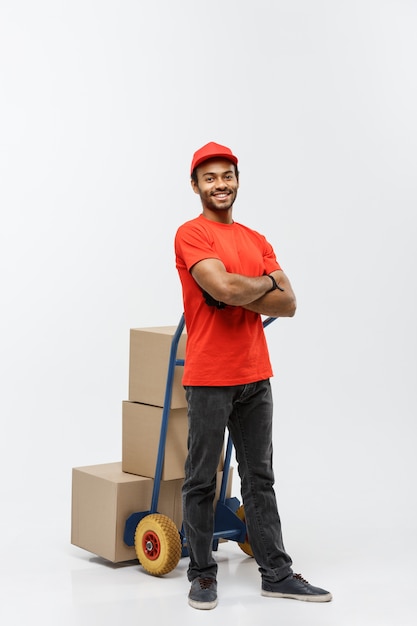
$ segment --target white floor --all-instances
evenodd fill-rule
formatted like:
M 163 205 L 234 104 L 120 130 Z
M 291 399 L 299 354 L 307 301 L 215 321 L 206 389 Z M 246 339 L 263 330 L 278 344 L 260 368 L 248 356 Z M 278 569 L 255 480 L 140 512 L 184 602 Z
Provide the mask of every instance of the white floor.
M 303 545 L 300 535 L 297 544 L 295 570 L 300 572 L 314 584 L 328 588 L 335 597 L 331 603 L 319 604 L 264 598 L 260 595 L 259 580 L 256 563 L 245 555 L 234 542 L 221 543 L 216 555 L 219 565 L 219 605 L 213 611 L 197 611 L 187 605 L 188 583 L 186 577 L 187 559 L 182 559 L 175 570 L 161 579 L 146 574 L 136 561 L 115 565 L 70 544 L 68 522 L 61 519 L 37 519 L 27 511 L 27 519 L 20 517 L 12 525 L 13 511 L 9 510 L 10 518 L 3 521 L 9 537 L 3 532 L 4 545 L 1 551 L 0 619 L 3 626 L 22 626 L 37 620 L 45 626 L 105 626 L 119 624 L 137 624 L 146 621 L 191 625 L 206 623 L 249 625 L 271 622 L 285 626 L 416 626 L 415 604 L 417 581 L 414 566 L 416 551 L 415 533 L 400 533 L 397 540 L 389 533 L 365 533 L 356 537 L 340 536 L 328 537 L 318 536 L 313 546 Z M 295 537 L 290 532 L 291 543 L 295 543 Z

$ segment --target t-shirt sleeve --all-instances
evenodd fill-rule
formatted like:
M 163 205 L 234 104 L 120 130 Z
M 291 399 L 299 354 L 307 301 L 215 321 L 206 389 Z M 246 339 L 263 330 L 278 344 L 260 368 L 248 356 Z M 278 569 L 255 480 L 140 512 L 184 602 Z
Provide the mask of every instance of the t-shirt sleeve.
M 178 229 L 175 239 L 175 249 L 177 260 L 177 268 L 181 263 L 189 271 L 196 263 L 204 259 L 211 258 L 221 259 L 214 248 L 214 243 L 206 232 L 198 228 L 185 225 Z
M 264 238 L 264 250 L 263 254 L 265 269 L 265 273 L 268 274 L 274 271 L 282 269 L 277 259 L 273 248 L 271 244 Z

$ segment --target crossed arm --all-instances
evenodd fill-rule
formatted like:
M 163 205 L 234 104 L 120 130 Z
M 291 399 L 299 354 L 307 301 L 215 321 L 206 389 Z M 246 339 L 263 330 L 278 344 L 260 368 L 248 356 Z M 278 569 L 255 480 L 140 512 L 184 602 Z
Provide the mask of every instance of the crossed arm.
M 202 260 L 194 265 L 191 270 L 191 274 L 198 285 L 215 299 L 231 306 L 240 306 L 256 313 L 276 317 L 292 317 L 296 310 L 296 299 L 289 280 L 282 270 L 277 270 L 271 273 L 282 290 L 278 289 L 271 291 L 272 282 L 268 275 L 256 277 L 249 277 L 242 275 L 228 272 L 222 262 L 217 259 L 212 258 Z

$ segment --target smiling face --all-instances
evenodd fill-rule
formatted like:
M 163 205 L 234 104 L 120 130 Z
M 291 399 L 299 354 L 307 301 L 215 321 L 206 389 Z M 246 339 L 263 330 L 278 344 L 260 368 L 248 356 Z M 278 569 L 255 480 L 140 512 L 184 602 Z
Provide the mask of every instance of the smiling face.
M 232 207 L 237 195 L 239 184 L 234 164 L 226 159 L 216 158 L 204 162 L 196 169 L 197 181 L 193 180 L 191 182 L 194 192 L 200 196 L 203 208 L 203 215 L 209 219 L 220 222 L 227 223 L 232 223 Z

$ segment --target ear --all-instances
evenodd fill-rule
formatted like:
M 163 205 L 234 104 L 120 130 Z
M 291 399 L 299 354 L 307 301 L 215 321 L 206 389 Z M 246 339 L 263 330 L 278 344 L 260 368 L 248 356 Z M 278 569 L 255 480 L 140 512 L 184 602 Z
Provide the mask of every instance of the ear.
M 199 189 L 197 184 L 192 178 L 191 180 L 191 185 L 194 192 L 195 193 L 199 195 Z

